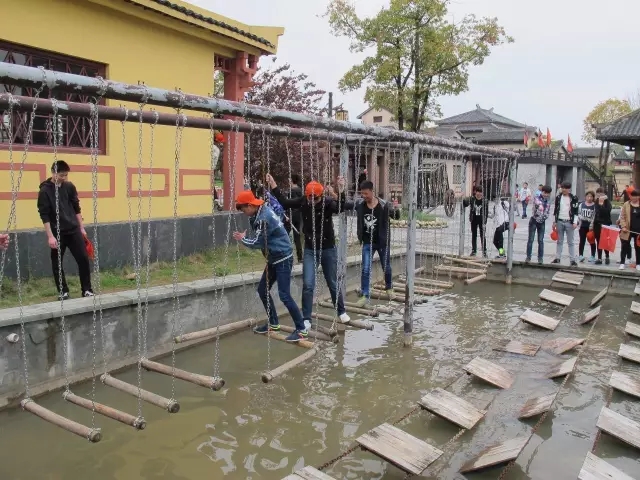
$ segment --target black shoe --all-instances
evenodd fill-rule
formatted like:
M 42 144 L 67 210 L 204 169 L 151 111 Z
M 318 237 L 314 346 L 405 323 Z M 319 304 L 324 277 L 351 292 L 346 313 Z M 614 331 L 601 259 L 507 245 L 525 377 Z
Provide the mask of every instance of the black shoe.
M 68 292 L 63 292 L 58 296 L 59 300 L 68 300 L 70 297 Z
M 487 251 L 483 252 L 483 258 L 488 258 L 487 252 L 485 252 Z
M 571 266 L 577 267 L 578 266 L 577 262 L 573 261 L 571 261 L 570 263 L 570 267 Z
M 529 264 L 531 262 L 531 258 L 526 258 L 525 260 L 525 264 Z
M 475 257 L 476 256 L 476 252 L 474 251 L 472 252 L 471 252 L 470 256 Z
M 555 259 L 550 263 L 554 264 L 558 264 L 560 263 L 560 259 L 556 259 L 558 258 Z
M 596 265 L 602 265 L 603 263 L 602 259 L 598 259 L 593 263 Z M 609 263 L 609 259 L 607 259 L 607 264 Z
M 610 258 L 607 257 L 605 260 L 605 264 L 608 265 L 610 264 Z

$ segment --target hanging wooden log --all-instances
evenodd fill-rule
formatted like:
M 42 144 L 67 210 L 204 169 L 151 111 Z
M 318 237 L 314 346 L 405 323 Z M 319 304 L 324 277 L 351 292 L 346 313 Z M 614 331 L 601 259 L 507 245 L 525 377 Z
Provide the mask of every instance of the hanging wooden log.
M 29 398 L 21 400 L 20 404 L 23 409 L 31 413 L 52 424 L 86 439 L 93 443 L 98 443 L 101 439 L 101 433 L 100 429 L 96 429 L 85 426 L 55 413 L 39 405 Z
M 151 361 L 147 359 L 142 359 L 141 364 L 145 369 L 180 379 L 184 381 L 217 391 L 221 389 L 225 384 L 224 379 L 202 375 L 189 372 L 156 362 Z
M 446 265 L 439 265 L 434 268 L 437 272 L 452 273 L 462 274 L 479 275 L 485 273 L 485 269 L 477 269 L 458 267 Z
M 308 340 L 300 340 L 296 342 L 289 342 L 286 340 L 286 336 L 270 330 L 267 334 L 269 338 L 280 341 L 285 342 L 289 344 L 298 346 L 300 347 L 309 349 L 314 348 L 315 344 Z
M 433 295 L 437 295 L 443 293 L 443 290 L 437 289 L 431 289 L 414 286 L 414 292 L 417 294 L 429 296 Z M 395 281 L 392 285 L 393 292 L 406 293 L 406 284 L 400 283 Z M 385 288 L 385 284 L 375 284 L 374 287 L 381 289 Z
M 292 360 L 272 370 L 262 373 L 262 381 L 267 384 L 277 377 L 296 367 L 305 362 L 317 354 L 319 350 L 317 347 L 313 347 L 306 352 Z
M 422 273 L 426 270 L 427 267 L 425 266 L 421 267 L 420 267 L 416 269 L 415 268 L 414 274 L 417 275 L 418 275 Z
M 482 274 L 475 277 L 468 279 L 467 279 L 464 281 L 465 285 L 470 285 L 486 279 L 487 277 L 487 275 L 486 274 Z
M 394 307 L 376 304 L 372 304 L 374 305 L 371 305 L 376 312 L 386 314 L 393 314 L 395 311 Z
M 174 339 L 175 343 L 183 343 L 188 341 L 221 335 L 229 333 L 256 325 L 257 321 L 253 318 L 249 318 L 240 321 L 231 323 L 219 327 L 210 328 L 203 330 L 189 333 L 178 336 Z
M 370 309 L 359 307 L 352 307 L 345 304 L 345 311 L 365 315 L 378 316 L 378 313 L 372 309 Z M 324 308 L 335 309 L 335 307 L 332 303 L 324 301 L 320 301 L 318 305 Z
M 476 267 L 483 268 L 483 269 L 487 267 L 488 263 L 482 263 L 470 260 L 457 258 L 453 257 L 445 256 L 444 259 L 445 260 L 455 263 Z
M 320 340 L 335 343 L 339 343 L 339 338 L 337 335 L 331 336 L 324 333 L 319 330 L 319 325 L 317 331 L 315 330 L 316 326 L 312 326 L 312 328 L 307 331 L 309 337 Z M 297 328 L 286 325 L 280 325 L 280 331 L 288 333 L 293 333 Z
M 102 404 L 90 400 L 76 395 L 70 391 L 63 392 L 63 398 L 69 402 L 107 417 L 133 427 L 139 430 L 144 430 L 146 426 L 146 422 L 142 417 L 138 417 Z
M 404 304 L 405 300 L 404 296 L 394 294 L 390 295 L 386 293 L 386 291 L 374 288 L 372 288 L 369 295 L 371 299 L 390 301 L 396 302 Z M 414 302 L 417 304 L 423 302 L 416 299 Z
M 175 400 L 166 398 L 143 389 L 140 389 L 136 386 L 115 378 L 108 374 L 103 374 L 100 378 L 103 384 L 111 387 L 136 397 L 140 396 L 140 398 L 146 402 L 166 410 L 170 413 L 177 413 L 180 409 L 179 403 Z
M 450 289 L 454 287 L 454 283 L 452 282 L 420 277 L 416 277 L 414 280 L 414 284 L 421 286 L 435 287 L 441 289 Z M 402 275 L 397 278 L 401 282 L 406 283 L 407 280 L 405 275 Z
M 350 321 L 342 325 L 345 325 L 360 329 L 369 330 L 373 330 L 373 324 L 354 319 L 351 319 Z M 313 318 L 322 321 L 333 322 L 334 320 L 333 316 L 318 313 L 314 312 L 312 315 Z

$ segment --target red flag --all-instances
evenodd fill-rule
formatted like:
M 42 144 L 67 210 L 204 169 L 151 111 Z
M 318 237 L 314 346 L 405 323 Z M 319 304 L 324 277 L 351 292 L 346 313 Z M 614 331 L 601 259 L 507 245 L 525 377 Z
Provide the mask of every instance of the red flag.
M 541 148 L 545 147 L 544 146 L 543 138 L 542 133 L 539 129 L 538 134 L 537 140 L 538 142 L 538 146 Z
M 551 134 L 549 128 L 547 128 L 546 146 L 549 147 L 550 147 L 551 143 L 551 138 L 552 140 Z
M 570 153 L 574 152 L 573 151 L 573 146 L 570 137 L 570 135 L 568 135 L 567 151 Z

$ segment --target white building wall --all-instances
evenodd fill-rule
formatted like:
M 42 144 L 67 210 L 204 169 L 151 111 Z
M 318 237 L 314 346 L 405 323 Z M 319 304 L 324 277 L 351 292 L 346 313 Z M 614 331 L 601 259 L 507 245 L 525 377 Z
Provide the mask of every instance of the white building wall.
M 516 182 L 519 186 L 526 182 L 529 184 L 529 188 L 535 190 L 539 184 L 546 184 L 546 165 L 542 164 L 519 164 L 517 169 Z
M 362 123 L 366 125 L 372 125 L 384 127 L 393 127 L 397 128 L 397 122 L 393 122 L 393 114 L 386 110 L 379 110 L 373 109 L 368 112 L 361 117 Z M 382 121 L 374 124 L 374 117 L 382 117 Z

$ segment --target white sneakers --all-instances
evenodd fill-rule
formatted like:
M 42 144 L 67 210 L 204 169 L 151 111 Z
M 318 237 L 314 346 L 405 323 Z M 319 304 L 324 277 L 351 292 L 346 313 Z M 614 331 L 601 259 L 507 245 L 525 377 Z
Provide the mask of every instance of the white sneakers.
M 350 318 L 347 313 L 344 313 L 339 316 L 339 321 L 344 324 L 349 322 L 350 320 Z
M 626 268 L 625 264 L 620 264 L 619 266 L 619 270 L 624 270 Z M 640 271 L 640 265 L 636 265 L 635 269 L 638 271 Z

